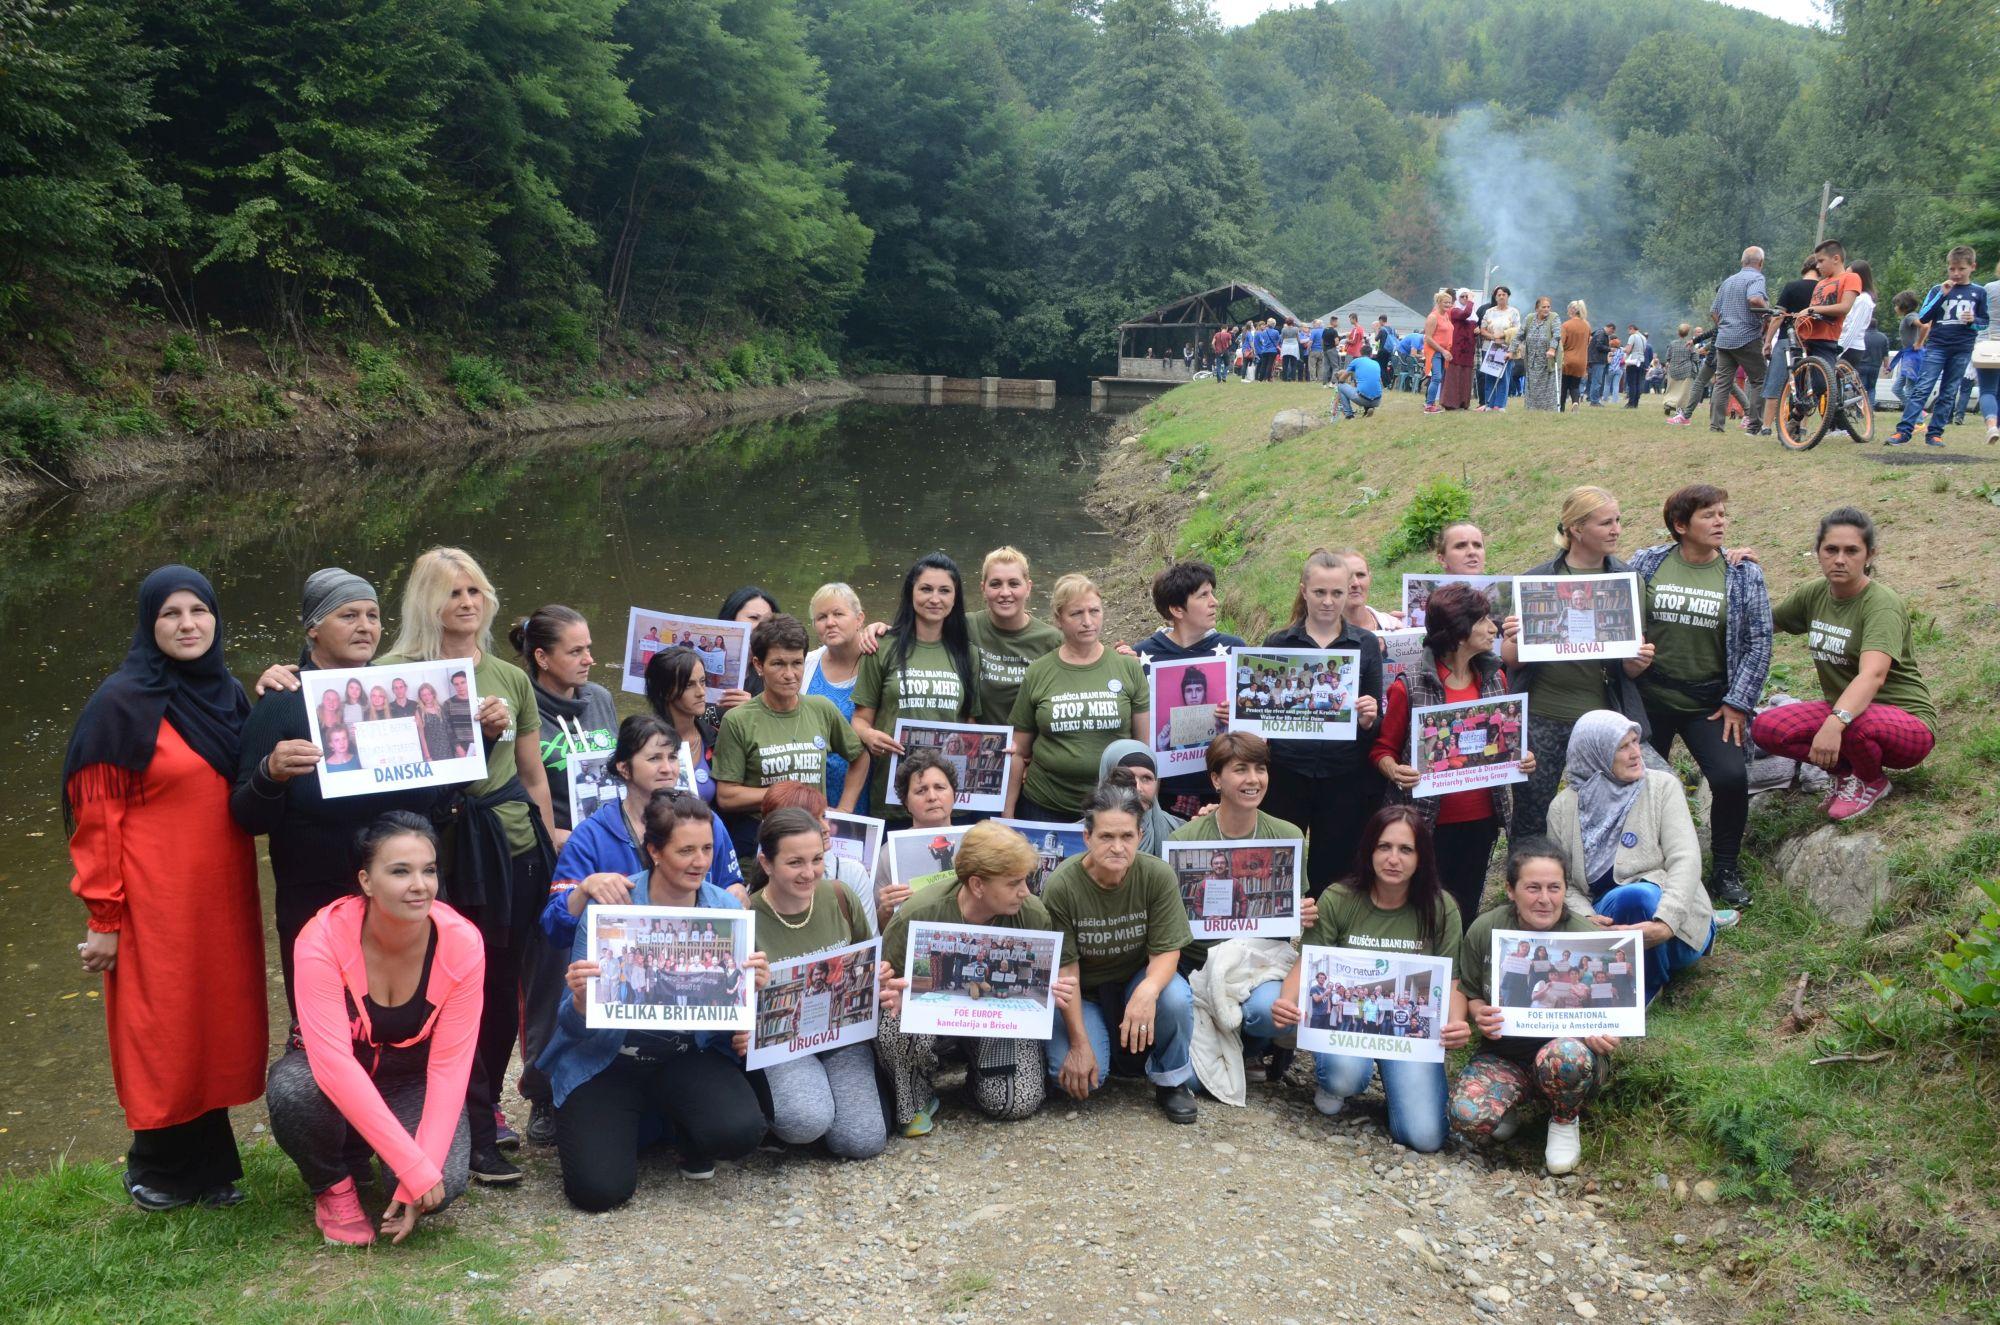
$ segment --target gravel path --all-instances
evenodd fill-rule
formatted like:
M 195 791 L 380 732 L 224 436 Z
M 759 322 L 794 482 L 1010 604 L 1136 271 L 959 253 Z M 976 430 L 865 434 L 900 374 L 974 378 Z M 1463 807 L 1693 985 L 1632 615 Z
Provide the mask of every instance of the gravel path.
M 529 1175 L 519 1191 L 489 1194 L 458 1216 L 461 1229 L 530 1243 L 510 1303 L 523 1319 L 831 1322 L 915 1319 L 959 1325 L 996 1320 L 1071 1322 L 1254 1320 L 1279 1325 L 1358 1320 L 1390 1325 L 1483 1320 L 1703 1323 L 1727 1318 L 1698 1281 L 1633 1249 L 1585 1177 L 1561 1180 L 1459 1151 L 1417 1156 L 1388 1142 L 1377 1095 L 1330 1121 L 1314 1114 L 1301 1085 L 1254 1086 L 1247 1110 L 1204 1101 L 1198 1125 L 1177 1128 L 1158 1114 L 1145 1084 L 1113 1081 L 1105 1095 L 1080 1107 L 1059 1099 L 1025 1123 L 987 1123 L 948 1094 L 937 1131 L 921 1141 L 893 1140 L 882 1158 L 848 1165 L 810 1154 L 760 1154 L 702 1184 L 680 1180 L 667 1153 L 648 1156 L 634 1201 L 610 1215 L 579 1215 L 562 1201 L 553 1152 L 522 1154 Z M 556 1255 L 535 1250 L 529 1226 L 549 1228 Z M 1538 1128 L 1513 1160 L 1538 1158 Z

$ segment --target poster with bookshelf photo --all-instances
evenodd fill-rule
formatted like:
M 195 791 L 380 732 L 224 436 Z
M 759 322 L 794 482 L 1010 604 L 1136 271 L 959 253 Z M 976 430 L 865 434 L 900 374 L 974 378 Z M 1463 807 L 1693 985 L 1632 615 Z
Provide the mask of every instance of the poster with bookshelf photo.
M 1630 572 L 1608 574 L 1516 577 L 1515 593 L 1520 619 L 1518 658 L 1525 663 L 1637 657 L 1642 641 L 1636 574 Z
M 932 750 L 953 768 L 957 782 L 956 809 L 969 813 L 998 814 L 1005 809 L 1013 729 L 1003 726 L 948 723 L 898 718 L 893 735 L 908 753 L 924 747 Z M 891 755 L 888 771 L 888 804 L 901 805 L 895 784 L 901 756 Z
M 878 1027 L 880 938 L 773 964 L 766 988 L 756 993 L 756 1020 L 746 1060 L 747 1069 L 755 1070 L 848 1045 L 873 1041 Z

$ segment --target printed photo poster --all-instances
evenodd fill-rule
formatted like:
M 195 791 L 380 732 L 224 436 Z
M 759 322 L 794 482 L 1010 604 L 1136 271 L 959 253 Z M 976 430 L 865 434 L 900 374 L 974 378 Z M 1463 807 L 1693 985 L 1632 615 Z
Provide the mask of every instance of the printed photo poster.
M 1248 840 L 1167 842 L 1161 845 L 1167 865 L 1175 872 L 1192 932 L 1196 938 L 1296 937 L 1302 932 L 1299 916 L 1303 843 L 1299 840 L 1252 839 Z
M 893 735 L 908 753 L 924 747 L 933 750 L 955 770 L 958 789 L 956 808 L 961 811 L 988 814 L 1004 812 L 1013 730 L 1007 726 L 948 723 L 898 718 Z M 901 805 L 895 785 L 901 756 L 892 754 L 889 765 L 887 803 Z
M 862 877 L 873 880 L 886 827 L 885 820 L 830 810 L 825 815 L 832 832 L 828 853 L 855 862 Z
M 580 826 L 603 806 L 621 801 L 625 791 L 625 784 L 612 770 L 612 749 L 571 752 L 566 759 L 567 787 L 572 826 Z
M 754 948 L 755 913 L 742 909 L 591 905 L 584 914 L 588 926 L 586 952 L 602 969 L 586 983 L 586 1026 L 597 1028 L 735 1032 L 753 1030 L 753 973 L 744 965 Z
M 1437 587 L 1450 583 L 1464 583 L 1485 593 L 1491 606 L 1494 619 L 1501 622 L 1515 610 L 1513 578 L 1501 576 L 1457 576 L 1441 574 L 1404 574 L 1403 579 L 1403 615 L 1407 627 L 1420 629 L 1426 625 L 1426 608 L 1430 595 Z
M 1585 933 L 1497 930 L 1492 931 L 1492 967 L 1505 1036 L 1536 1037 L 1607 1035 L 1632 1038 L 1645 1036 L 1645 1002 L 1642 936 L 1636 931 Z
M 1376 633 L 1383 655 L 1383 685 L 1385 695 L 1392 684 L 1420 662 L 1426 631 L 1421 628 L 1408 628 Z
M 1356 702 L 1360 694 L 1360 652 L 1353 650 L 1259 648 L 1230 650 L 1230 664 L 1235 673 L 1230 695 L 1229 730 L 1261 735 L 1267 739 L 1312 740 L 1353 740 L 1358 728 Z
M 771 965 L 770 981 L 756 998 L 756 1022 L 748 1049 L 745 1067 L 755 1070 L 848 1045 L 873 1041 L 877 1031 L 879 1014 L 880 938 Z
M 1527 781 L 1519 766 L 1526 751 L 1527 695 L 1517 694 L 1436 706 L 1418 706 L 1412 709 L 1410 765 L 1420 774 L 1412 796 L 1423 797 Z
M 996 818 L 994 822 L 1019 832 L 1037 852 L 1038 863 L 1028 876 L 1030 892 L 1039 897 L 1047 878 L 1068 856 L 1085 854 L 1084 827 L 1081 822 L 1060 823 L 1001 818 Z
M 476 720 L 480 704 L 470 657 L 449 660 L 303 672 L 301 676 L 311 741 L 323 752 L 317 775 L 323 798 L 334 799 L 394 789 L 455 785 L 486 777 L 485 745 Z
M 1446 1055 L 1440 1039 L 1452 983 L 1450 959 L 1380 951 L 1304 945 L 1301 952 L 1299 1048 L 1319 1053 L 1442 1064 Z
M 888 832 L 884 840 L 884 848 L 889 854 L 889 870 L 891 882 L 908 886 L 924 876 L 952 870 L 958 846 L 971 825 L 927 829 L 907 829 Z
M 1063 941 L 1059 932 L 924 922 L 910 924 L 908 948 L 901 970 L 909 973 L 910 985 L 902 1000 L 900 1029 L 907 1034 L 1046 1040 L 1052 1033 L 1054 1007 L 1052 988 Z
M 1637 656 L 1642 641 L 1636 573 L 1623 572 L 1614 574 L 1516 577 L 1515 592 L 1521 624 L 1517 647 L 1521 662 L 1534 662 L 1629 658 Z
M 644 669 L 654 654 L 679 644 L 691 648 L 702 663 L 706 678 L 707 702 L 716 705 L 725 690 L 743 687 L 748 665 L 750 625 L 742 623 L 651 611 L 634 606 L 630 611 L 626 649 L 621 674 L 621 687 L 625 692 L 644 695 Z
M 1153 729 L 1151 745 L 1158 775 L 1163 778 L 1206 771 L 1206 748 L 1223 726 L 1217 722 L 1216 707 L 1229 701 L 1230 663 L 1225 656 L 1151 662 L 1149 674 L 1150 701 Z

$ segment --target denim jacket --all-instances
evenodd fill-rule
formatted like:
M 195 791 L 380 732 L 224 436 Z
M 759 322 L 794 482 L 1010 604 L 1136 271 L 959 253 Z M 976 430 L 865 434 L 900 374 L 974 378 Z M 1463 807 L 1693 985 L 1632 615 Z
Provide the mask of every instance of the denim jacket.
M 1725 661 L 1727 688 L 1723 703 L 1748 716 L 1756 714 L 1773 656 L 1773 622 L 1767 587 L 1759 564 L 1746 560 L 1736 565 L 1726 565 L 1726 600 Z M 1646 548 L 1633 555 L 1631 567 L 1649 585 L 1659 567 L 1678 544 L 1669 543 Z
M 614 1061 L 624 1043 L 625 1030 L 614 1028 L 589 1028 L 578 1011 L 567 983 L 558 991 L 561 1002 L 551 1040 L 537 1062 L 550 1079 L 553 1102 L 559 1109 L 573 1090 L 592 1079 Z M 705 908 L 743 909 L 735 896 L 705 880 L 698 889 L 693 906 Z M 728 1032 L 696 1031 L 693 1038 L 701 1050 L 731 1051 L 732 1035 Z M 578 922 L 572 939 L 570 961 L 585 960 L 589 926 Z M 648 905 L 648 875 L 631 876 L 631 900 L 625 905 Z

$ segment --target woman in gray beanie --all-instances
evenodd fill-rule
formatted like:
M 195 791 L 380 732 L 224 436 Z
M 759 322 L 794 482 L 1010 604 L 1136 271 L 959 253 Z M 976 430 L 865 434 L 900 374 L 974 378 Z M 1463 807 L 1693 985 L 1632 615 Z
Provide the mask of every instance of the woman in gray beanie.
M 429 817 L 434 807 L 456 795 L 456 788 L 400 789 L 327 800 L 322 797 L 316 773 L 323 753 L 311 742 L 303 690 L 297 684 L 269 686 L 273 674 L 266 673 L 267 686 L 244 728 L 241 754 L 230 803 L 231 815 L 247 833 L 267 835 L 275 885 L 275 918 L 288 1008 L 295 1008 L 293 945 L 301 929 L 321 908 L 355 890 L 360 863 L 353 853 L 356 831 L 391 810 L 405 810 Z M 336 566 L 315 571 L 306 581 L 300 614 L 306 640 L 297 666 L 306 671 L 368 666 L 381 640 L 382 626 L 376 591 L 366 580 Z

